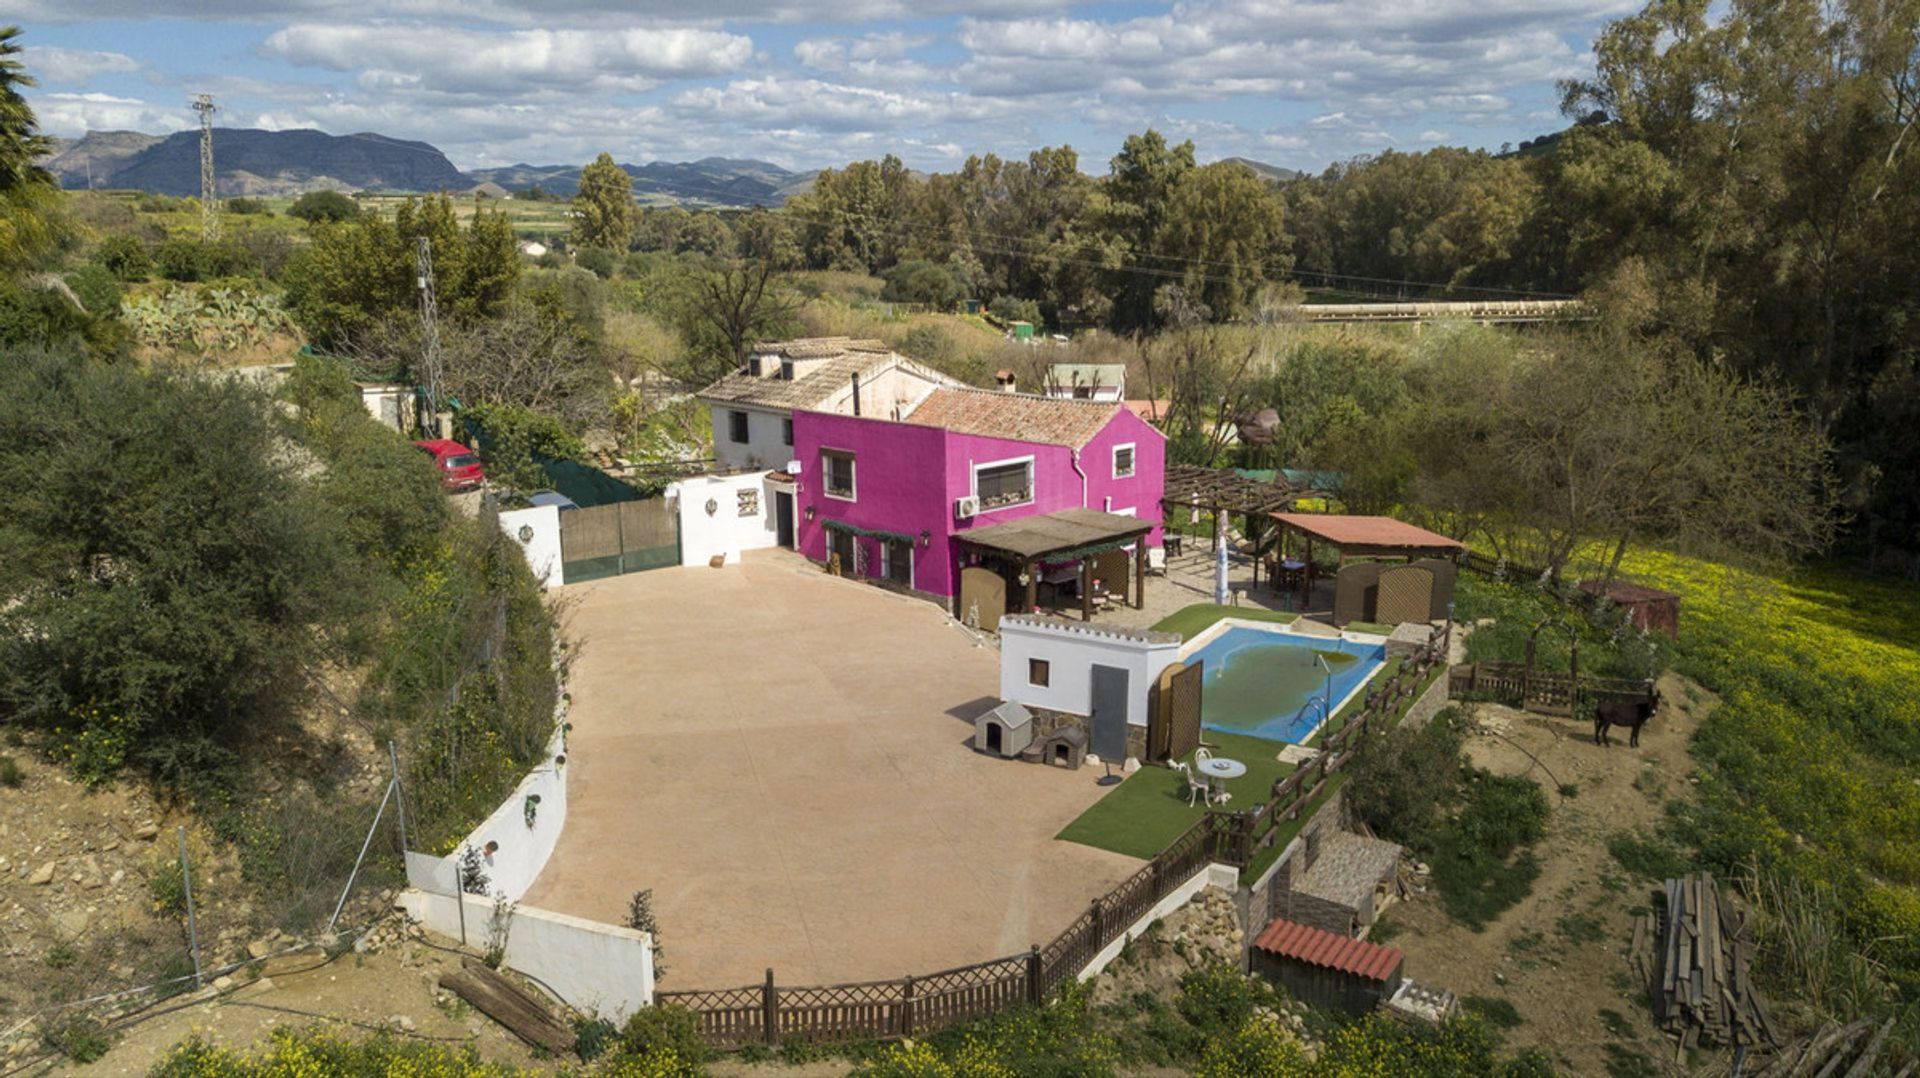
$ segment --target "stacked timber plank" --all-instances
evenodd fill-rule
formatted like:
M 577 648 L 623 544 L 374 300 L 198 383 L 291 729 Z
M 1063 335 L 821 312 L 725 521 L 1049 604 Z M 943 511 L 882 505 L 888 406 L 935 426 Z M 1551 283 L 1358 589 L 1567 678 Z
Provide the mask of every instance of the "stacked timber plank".
M 1638 968 L 1647 981 L 1656 1022 L 1688 1050 L 1702 1041 L 1738 1047 L 1778 1044 L 1773 1022 L 1749 976 L 1755 946 L 1747 919 L 1737 914 L 1720 893 L 1711 874 L 1703 873 L 1665 881 L 1665 901 L 1660 916 L 1644 915 L 1637 921 L 1631 953 Z
M 465 960 L 462 969 L 441 974 L 438 985 L 455 993 L 527 1043 L 558 1055 L 571 1052 L 575 1045 L 575 1034 L 569 1026 L 549 1010 L 545 1003 L 491 968 L 471 960 Z

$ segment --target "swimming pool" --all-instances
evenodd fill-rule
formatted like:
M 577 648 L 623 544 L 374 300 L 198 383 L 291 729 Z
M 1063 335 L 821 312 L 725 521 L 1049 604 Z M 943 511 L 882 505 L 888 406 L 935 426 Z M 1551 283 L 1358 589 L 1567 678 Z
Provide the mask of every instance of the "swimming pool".
M 1202 724 L 1204 728 L 1297 744 L 1308 740 L 1326 718 L 1321 699 L 1330 693 L 1334 713 L 1385 663 L 1385 643 L 1365 639 L 1327 638 L 1287 632 L 1282 629 L 1229 625 L 1222 631 L 1209 630 L 1183 658 L 1203 662 Z

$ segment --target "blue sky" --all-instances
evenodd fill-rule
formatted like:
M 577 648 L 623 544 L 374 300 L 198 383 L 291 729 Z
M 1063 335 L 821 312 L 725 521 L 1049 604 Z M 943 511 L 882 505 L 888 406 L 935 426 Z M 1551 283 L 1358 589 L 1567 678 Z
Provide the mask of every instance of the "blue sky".
M 604 149 L 629 162 L 731 155 L 807 169 L 893 152 L 918 169 L 953 169 L 971 153 L 1021 154 L 1039 145 L 1073 144 L 1088 172 L 1100 172 L 1126 135 L 1152 125 L 1176 139 L 1191 138 L 1202 161 L 1237 155 L 1313 171 L 1351 155 L 1445 144 L 1492 148 L 1562 127 L 1554 81 L 1588 74 L 1596 29 L 1634 5 L 1600 0 L 1184 0 L 1172 4 L 1074 3 L 1069 0 L 674 0 L 392 0 L 378 5 L 315 0 L 0 0 L 0 22 L 23 25 L 26 63 L 42 84 L 28 94 L 47 132 L 70 137 L 89 129 L 179 130 L 195 123 L 186 98 L 199 90 L 217 95 L 222 126 L 368 131 L 435 143 L 461 167 L 585 161 Z

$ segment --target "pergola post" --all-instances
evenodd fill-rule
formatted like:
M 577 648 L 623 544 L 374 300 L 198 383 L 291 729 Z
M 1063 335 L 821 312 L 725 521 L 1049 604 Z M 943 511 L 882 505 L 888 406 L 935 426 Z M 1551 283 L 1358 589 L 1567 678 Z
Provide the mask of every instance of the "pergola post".
M 1140 536 L 1140 540 L 1133 545 L 1133 609 L 1146 609 L 1146 536 Z
M 1083 621 L 1091 621 L 1091 584 L 1089 558 L 1084 555 L 1078 559 L 1079 573 L 1079 586 L 1082 609 Z
M 1028 614 L 1037 613 L 1038 562 L 1026 561 L 1024 566 L 1027 583 L 1026 610 Z

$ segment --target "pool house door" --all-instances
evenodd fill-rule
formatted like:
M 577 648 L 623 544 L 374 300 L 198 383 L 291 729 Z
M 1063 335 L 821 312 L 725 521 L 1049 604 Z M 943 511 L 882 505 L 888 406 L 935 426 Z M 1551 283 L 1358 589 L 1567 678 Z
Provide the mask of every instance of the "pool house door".
M 1095 664 L 1091 668 L 1091 712 L 1089 748 L 1104 761 L 1123 762 L 1126 756 L 1129 673 L 1126 669 Z

